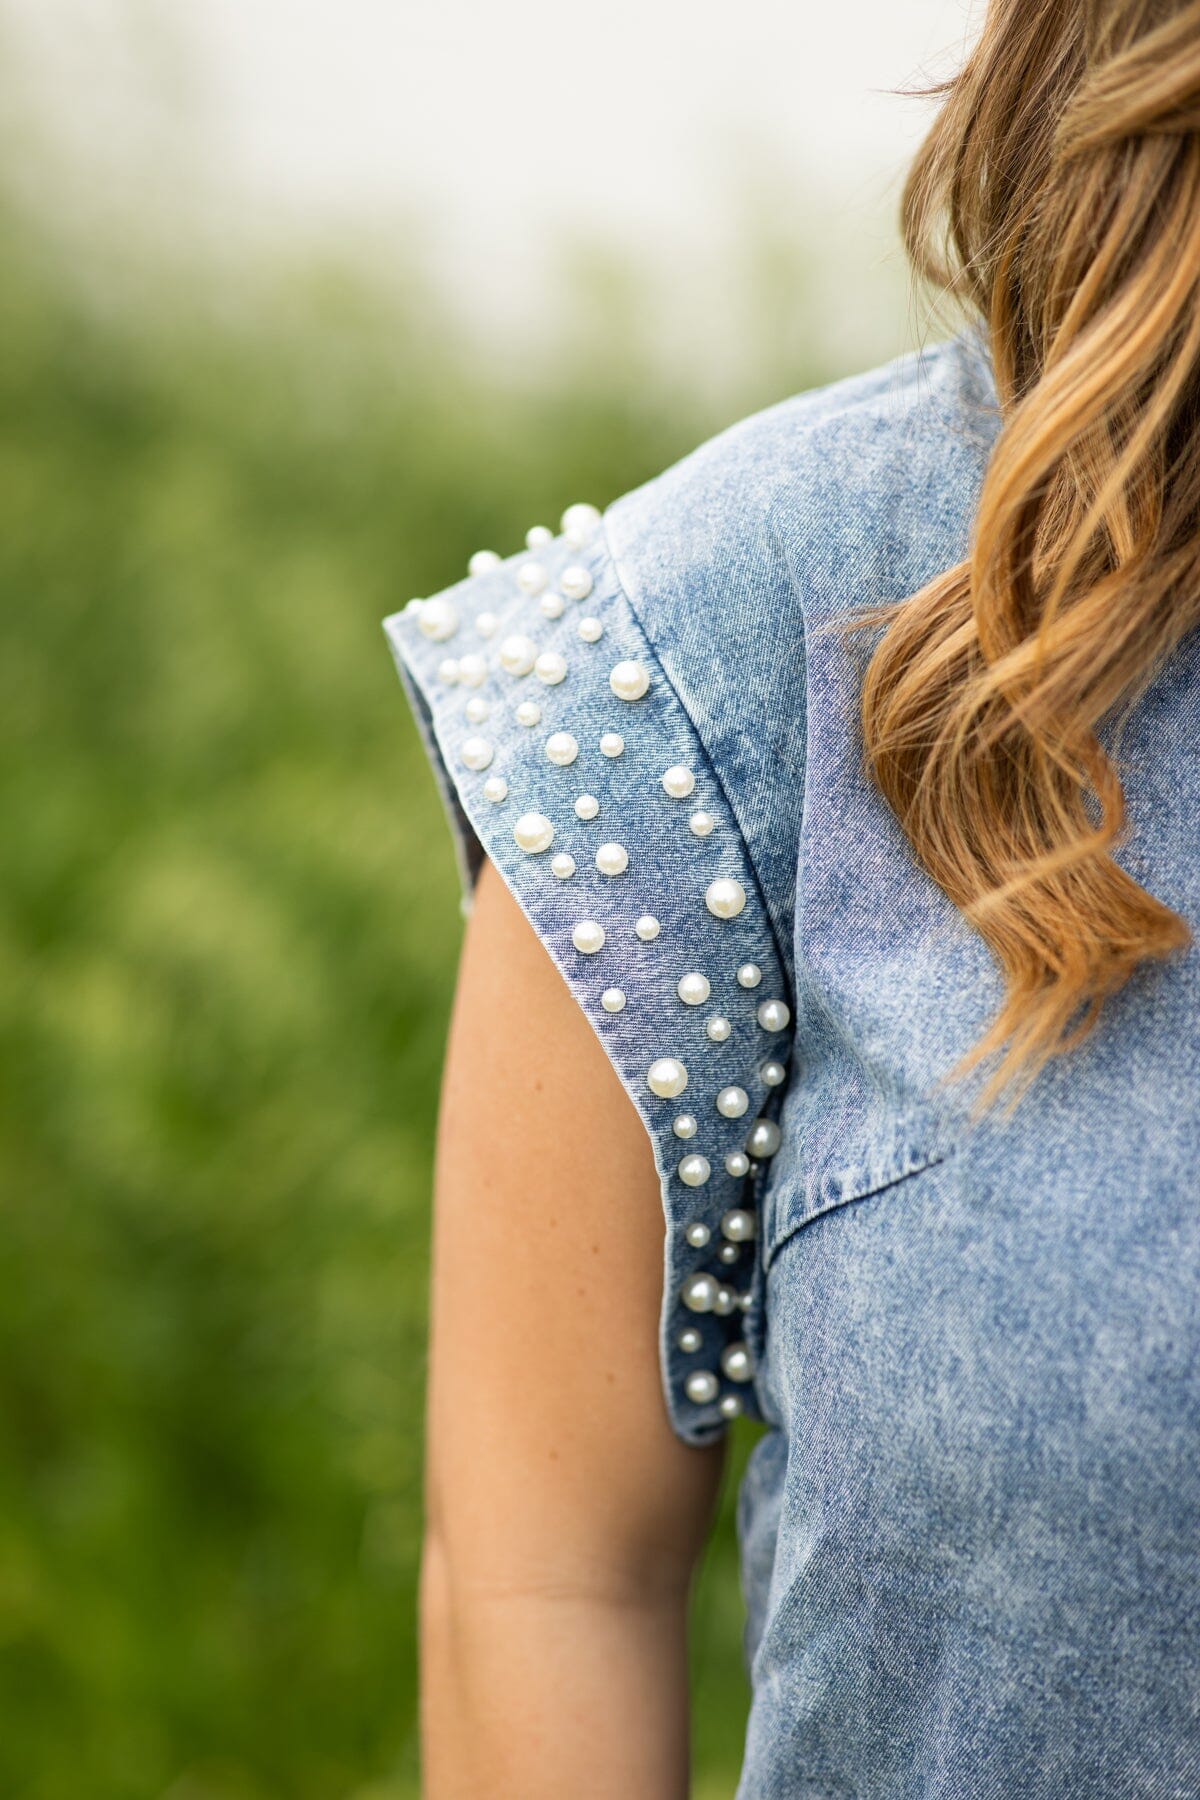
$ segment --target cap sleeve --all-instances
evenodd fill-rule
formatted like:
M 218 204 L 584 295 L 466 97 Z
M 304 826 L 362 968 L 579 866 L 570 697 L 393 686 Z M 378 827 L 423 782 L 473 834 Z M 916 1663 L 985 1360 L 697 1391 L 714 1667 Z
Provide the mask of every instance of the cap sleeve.
M 704 743 L 621 584 L 599 512 L 577 505 L 565 513 L 560 534 L 532 532 L 530 552 L 503 560 L 486 552 L 472 558 L 468 578 L 387 618 L 385 628 L 439 781 L 455 838 L 466 908 L 485 852 L 521 906 L 595 1030 L 648 1130 L 661 1180 L 666 1230 L 660 1349 L 664 1393 L 673 1429 L 688 1443 L 708 1442 L 739 1412 L 759 1415 L 745 1316 L 757 1306 L 756 1187 L 780 1140 L 774 1117 L 791 1047 L 791 999 L 769 909 L 734 811 Z

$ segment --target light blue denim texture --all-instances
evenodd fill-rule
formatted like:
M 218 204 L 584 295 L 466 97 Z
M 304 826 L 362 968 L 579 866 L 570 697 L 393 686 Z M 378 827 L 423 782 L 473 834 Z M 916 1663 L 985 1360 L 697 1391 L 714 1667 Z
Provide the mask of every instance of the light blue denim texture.
M 429 641 L 416 608 L 386 622 L 456 828 L 467 891 L 485 845 L 570 983 L 648 1125 L 663 1183 L 666 1247 L 662 1343 L 663 1387 L 675 1430 L 697 1443 L 724 1429 L 720 1399 L 734 1393 L 768 1423 L 738 1496 L 752 1703 L 739 1800 L 1072 1800 L 1200 1795 L 1200 974 L 1195 952 L 1139 974 L 1108 1008 L 1092 1040 L 1044 1070 L 1013 1116 L 967 1117 L 977 1083 L 937 1085 L 993 1014 L 1002 990 L 990 953 L 914 860 L 894 818 L 864 775 L 857 709 L 862 652 L 838 628 L 855 607 L 908 594 L 964 554 L 998 415 L 983 339 L 971 329 L 946 343 L 775 407 L 734 427 L 614 506 L 582 551 L 556 543 L 446 591 L 461 620 L 452 639 Z M 1119 743 L 1131 823 L 1121 862 L 1193 923 L 1200 919 L 1200 647 L 1189 638 L 1135 709 Z M 595 589 L 548 622 L 514 576 L 524 561 L 586 565 Z M 515 629 L 564 655 L 569 672 L 557 686 L 494 669 L 496 645 Z M 779 1117 L 782 1145 L 743 1182 L 722 1167 L 760 1111 Z M 693 1313 L 679 1301 L 683 1282 L 711 1270 L 749 1309 Z M 720 1220 L 733 1204 L 757 1210 L 758 1240 L 722 1264 Z M 555 824 L 551 850 L 526 856 L 512 839 L 514 818 L 534 808 Z M 650 1092 L 645 1070 L 663 1054 L 686 1063 L 689 1085 L 676 1101 Z M 741 882 L 748 901 L 736 918 L 714 919 L 702 896 L 717 875 Z M 651 679 L 644 699 L 616 700 L 607 673 L 620 658 L 639 659 Z M 440 679 L 439 663 L 474 651 L 489 664 L 480 688 Z M 719 1358 L 744 1335 L 756 1363 L 751 1385 L 728 1380 Z M 754 1007 L 776 996 L 792 1010 L 786 1032 L 763 1033 Z M 686 1007 L 674 984 L 692 970 L 711 979 L 711 1003 Z M 578 760 L 556 768 L 542 748 L 555 729 L 579 739 Z M 599 875 L 594 848 L 615 840 L 629 849 L 626 873 Z M 747 1089 L 746 1117 L 722 1119 L 713 1100 L 726 1083 Z M 570 935 L 584 917 L 605 926 L 603 950 L 583 956 Z M 677 763 L 695 771 L 695 794 L 673 800 L 659 777 Z M 462 743 L 477 734 L 493 745 L 487 771 L 463 767 Z M 708 1183 L 685 1186 L 677 1164 L 697 1151 L 712 1165 Z M 691 1401 L 683 1384 L 696 1369 L 714 1372 L 716 1398 Z M 515 724 L 512 706 L 532 697 L 543 711 L 536 729 Z M 790 1059 L 786 1086 L 764 1086 L 762 1061 Z M 495 637 L 480 640 L 471 621 L 484 608 L 502 617 Z M 601 802 L 595 822 L 577 820 L 571 802 L 586 791 Z M 765 971 L 760 988 L 741 989 L 734 970 L 749 960 Z M 483 782 L 498 773 L 510 784 L 505 802 L 483 799 Z M 625 1010 L 606 1014 L 598 998 L 611 985 L 626 991 Z M 670 1123 L 683 1110 L 697 1116 L 696 1136 L 680 1141 Z M 560 881 L 546 865 L 566 848 L 578 872 Z M 493 709 L 477 726 L 462 716 L 471 693 Z M 605 625 L 594 646 L 576 634 L 583 613 Z M 714 1011 L 732 1025 L 724 1044 L 703 1033 Z M 662 923 L 651 944 L 632 929 L 646 911 Z M 717 820 L 706 838 L 687 826 L 697 806 Z M 603 731 L 623 734 L 623 755 L 600 754 Z M 686 1327 L 701 1329 L 699 1351 L 678 1348 Z M 710 1227 L 707 1245 L 688 1244 L 690 1222 Z

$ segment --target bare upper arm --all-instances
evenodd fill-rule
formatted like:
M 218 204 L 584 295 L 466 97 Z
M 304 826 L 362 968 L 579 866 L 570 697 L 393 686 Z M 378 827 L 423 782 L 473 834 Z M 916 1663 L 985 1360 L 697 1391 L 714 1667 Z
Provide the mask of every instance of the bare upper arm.
M 464 1581 L 519 1586 L 685 1583 L 708 1529 L 722 1462 L 721 1446 L 688 1447 L 671 1431 L 660 1387 L 657 1335 L 661 1294 L 663 1227 L 659 1182 L 647 1133 L 586 1017 L 493 865 L 484 864 L 466 936 L 451 1027 L 438 1132 L 428 1413 L 428 1524 L 452 1570 Z

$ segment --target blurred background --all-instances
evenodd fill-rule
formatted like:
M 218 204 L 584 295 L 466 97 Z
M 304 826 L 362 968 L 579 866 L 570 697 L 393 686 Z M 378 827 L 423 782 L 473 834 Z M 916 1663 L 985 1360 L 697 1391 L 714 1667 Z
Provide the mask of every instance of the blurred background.
M 0 1797 L 19 1800 L 417 1800 L 414 1627 L 431 1138 L 460 923 L 451 841 L 379 627 L 382 615 L 455 579 L 478 546 L 509 552 L 575 500 L 606 503 L 739 415 L 942 334 L 911 295 L 894 224 L 900 181 L 933 103 L 888 92 L 950 74 L 975 24 L 969 0 L 862 0 L 836 9 L 768 0 L 611 0 L 602 8 L 507 0 L 0 0 L 0 779 L 5 823 L 0 918 Z M 694 1629 L 696 1800 L 730 1800 L 747 1707 L 731 1503 L 753 1427 L 739 1427 L 722 1518 L 699 1582 Z

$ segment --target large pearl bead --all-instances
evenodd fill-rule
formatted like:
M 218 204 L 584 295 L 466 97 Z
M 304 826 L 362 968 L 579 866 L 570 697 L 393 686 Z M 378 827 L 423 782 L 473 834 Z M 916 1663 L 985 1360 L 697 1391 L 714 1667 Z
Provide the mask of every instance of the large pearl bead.
M 750 1162 L 744 1151 L 738 1150 L 727 1154 L 724 1160 L 725 1171 L 732 1177 L 738 1179 L 744 1178 L 748 1173 L 750 1168 Z
M 560 577 L 560 585 L 564 594 L 576 601 L 584 599 L 592 592 L 593 582 L 589 571 L 581 565 L 573 564 L 564 569 Z
M 493 746 L 486 740 L 477 736 L 471 736 L 463 742 L 460 753 L 462 762 L 471 770 L 480 771 L 488 767 L 492 761 L 494 753 Z
M 729 1020 L 721 1015 L 713 1015 L 705 1022 L 705 1033 L 712 1042 L 723 1043 L 730 1037 L 732 1027 Z
M 553 874 L 560 879 L 569 879 L 576 873 L 576 863 L 574 857 L 566 852 L 559 852 L 552 858 L 550 866 Z
M 721 1116 L 732 1119 L 742 1117 L 749 1108 L 749 1096 L 741 1086 L 731 1085 L 721 1089 L 716 1098 L 716 1107 Z
M 749 1381 L 753 1373 L 753 1363 L 748 1347 L 742 1342 L 734 1342 L 725 1347 L 721 1354 L 721 1369 L 730 1380 L 741 1383 Z
M 759 1117 L 753 1124 L 745 1142 L 745 1147 L 750 1156 L 760 1159 L 771 1158 L 778 1150 L 781 1143 L 781 1132 L 777 1122 L 768 1118 Z
M 679 1115 L 674 1119 L 672 1129 L 674 1134 L 681 1139 L 688 1140 L 695 1136 L 698 1129 L 698 1122 L 694 1115 L 687 1113 Z
M 702 1186 L 710 1179 L 711 1166 L 707 1158 L 697 1153 L 691 1153 L 680 1161 L 677 1171 L 681 1180 L 690 1187 Z
M 418 627 L 424 636 L 436 642 L 448 640 L 458 630 L 459 616 L 457 608 L 453 601 L 440 596 L 427 599 L 421 604 L 418 615 Z
M 545 754 L 549 761 L 557 766 L 568 766 L 575 761 L 579 753 L 579 744 L 573 735 L 564 731 L 552 733 L 545 743 Z
M 696 1370 L 686 1377 L 685 1388 L 688 1399 L 697 1404 L 706 1404 L 715 1399 L 719 1389 L 718 1378 L 710 1371 Z
M 541 813 L 531 812 L 522 815 L 516 822 L 513 828 L 514 838 L 519 848 L 528 854 L 537 854 L 548 848 L 554 837 L 553 823 Z
M 599 802 L 597 798 L 589 794 L 583 794 L 578 797 L 574 804 L 574 811 L 581 820 L 590 820 L 596 817 L 599 811 Z
M 706 810 L 698 810 L 689 817 L 689 828 L 693 834 L 699 837 L 707 837 L 712 833 L 716 825 L 715 815 Z
M 521 726 L 528 729 L 533 727 L 540 723 L 542 715 L 540 705 L 536 701 L 527 700 L 520 703 L 515 710 L 515 717 Z
M 516 676 L 525 675 L 531 671 L 537 658 L 536 645 L 527 635 L 516 633 L 508 636 L 501 642 L 498 653 L 501 666 L 507 673 Z
M 711 1273 L 699 1273 L 688 1277 L 682 1285 L 681 1296 L 682 1304 L 689 1310 L 699 1313 L 714 1311 L 721 1291 L 721 1285 Z
M 752 962 L 748 962 L 739 966 L 736 973 L 736 978 L 740 986 L 746 989 L 752 989 L 758 986 L 762 980 L 762 970 L 758 965 Z
M 741 882 L 730 878 L 718 878 L 710 883 L 705 891 L 705 903 L 711 914 L 722 919 L 731 919 L 739 915 L 745 907 L 747 897 Z
M 557 685 L 563 681 L 567 673 L 567 664 L 564 657 L 558 651 L 550 650 L 537 655 L 534 665 L 534 672 L 538 679 L 548 685 Z
M 548 581 L 548 574 L 544 566 L 534 561 L 529 561 L 520 565 L 517 571 L 517 582 L 522 591 L 531 596 L 535 596 L 542 592 Z
M 675 1098 L 684 1091 L 688 1083 L 688 1073 L 684 1064 L 676 1058 L 667 1056 L 658 1058 L 650 1065 L 646 1075 L 647 1083 L 653 1093 L 663 1098 Z
M 723 1235 L 732 1242 L 739 1243 L 753 1240 L 756 1234 L 756 1219 L 753 1213 L 743 1208 L 733 1208 L 726 1212 L 721 1219 L 721 1230 Z
M 681 977 L 677 984 L 677 992 L 679 999 L 689 1006 L 702 1005 L 709 998 L 711 990 L 710 982 L 704 974 L 699 972 L 691 972 Z
M 657 938 L 661 929 L 660 923 L 654 916 L 647 914 L 639 917 L 634 928 L 636 936 L 643 942 L 650 942 Z
M 784 1001 L 776 998 L 760 1002 L 755 1012 L 759 1024 L 764 1030 L 775 1032 L 784 1030 L 790 1021 L 790 1010 Z
M 685 1327 L 677 1335 L 676 1342 L 679 1349 L 686 1354 L 694 1354 L 701 1348 L 703 1340 L 702 1335 L 698 1328 L 692 1327 Z
M 569 547 L 574 550 L 582 549 L 593 537 L 601 522 L 601 512 L 591 503 L 574 503 L 565 510 L 561 519 L 561 527 Z
M 539 609 L 543 616 L 551 620 L 561 617 L 566 605 L 562 596 L 552 591 L 549 591 L 542 595 L 539 601 Z
M 586 616 L 578 621 L 577 632 L 579 637 L 586 643 L 596 643 L 602 638 L 604 628 L 602 622 L 594 616 Z
M 462 685 L 473 688 L 481 686 L 487 678 L 487 663 L 485 657 L 477 652 L 470 652 L 459 658 L 458 669 L 458 679 Z
M 476 577 L 486 573 L 500 566 L 501 558 L 495 551 L 487 549 L 482 549 L 472 554 L 468 562 L 467 568 L 469 576 Z
M 605 934 L 603 927 L 595 920 L 582 920 L 575 925 L 572 932 L 572 940 L 575 947 L 580 953 L 588 955 L 595 954 L 604 946 Z
M 629 856 L 627 849 L 622 845 L 614 842 L 601 845 L 596 852 L 595 863 L 597 870 L 602 874 L 608 876 L 616 876 L 622 873 L 628 868 Z
M 553 534 L 546 526 L 536 525 L 529 528 L 525 538 L 526 547 L 531 551 L 543 548 L 550 544 L 553 540 Z
M 486 799 L 493 803 L 500 804 L 507 798 L 508 786 L 504 778 L 497 776 L 489 778 L 484 785 L 483 791 Z
M 600 1003 L 603 1009 L 610 1014 L 618 1013 L 623 1010 L 627 1002 L 624 991 L 616 987 L 610 987 L 601 994 Z
M 614 666 L 609 675 L 610 688 L 617 698 L 630 702 L 635 701 L 645 695 L 650 685 L 649 673 L 643 665 L 633 660 L 624 660 Z
M 708 1225 L 700 1221 L 695 1221 L 686 1225 L 685 1234 L 686 1240 L 691 1247 L 698 1249 L 706 1247 L 711 1239 L 711 1230 Z
M 661 776 L 661 784 L 665 792 L 672 798 L 687 798 L 695 789 L 695 777 L 690 769 L 682 765 L 674 765 Z

